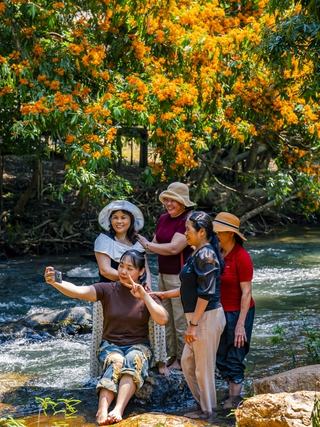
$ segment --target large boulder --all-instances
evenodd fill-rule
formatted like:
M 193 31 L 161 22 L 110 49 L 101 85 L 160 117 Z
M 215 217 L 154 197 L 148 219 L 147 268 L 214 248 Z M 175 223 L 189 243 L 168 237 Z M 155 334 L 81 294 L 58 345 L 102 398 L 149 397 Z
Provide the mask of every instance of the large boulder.
M 315 392 L 307 391 L 300 391 L 293 393 L 261 394 L 250 398 L 246 400 L 236 409 L 235 414 L 237 427 L 304 427 L 311 426 L 311 413 L 314 405 L 315 397 Z M 317 393 L 317 397 L 320 398 L 320 393 Z
M 316 365 L 311 365 L 298 368 L 275 375 L 261 379 L 252 383 L 253 390 L 255 394 L 272 393 L 290 392 L 303 391 L 301 390 L 312 391 L 317 390 L 316 383 L 320 381 L 320 364 Z
M 117 424 L 117 427 L 130 427 L 134 426 L 145 427 L 149 427 L 153 426 L 156 427 L 160 426 L 173 427 L 182 427 L 201 426 L 196 421 L 180 416 L 172 415 L 161 413 L 143 413 L 126 419 Z
M 158 427 L 162 426 L 171 427 L 193 427 L 203 425 L 184 417 L 160 413 L 142 413 L 142 414 L 131 416 L 112 426 L 121 427 Z M 54 425 L 54 423 L 60 423 L 66 420 L 60 415 L 53 415 L 47 416 L 41 413 L 40 419 L 41 425 Z M 97 426 L 96 422 L 90 422 L 90 416 L 89 418 L 77 415 L 71 424 L 74 426 L 85 427 L 95 427 Z M 39 425 L 39 414 L 24 417 L 27 426 Z

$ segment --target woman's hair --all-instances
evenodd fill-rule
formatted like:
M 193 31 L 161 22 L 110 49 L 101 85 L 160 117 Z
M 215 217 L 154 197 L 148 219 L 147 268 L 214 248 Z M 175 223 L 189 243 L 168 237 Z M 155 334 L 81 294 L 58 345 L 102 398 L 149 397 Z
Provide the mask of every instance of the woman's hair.
M 116 234 L 116 231 L 113 229 L 111 221 L 112 220 L 112 216 L 117 212 L 121 211 L 122 212 L 130 217 L 131 223 L 129 228 L 126 233 L 127 237 L 132 244 L 135 244 L 137 241 L 137 237 L 136 232 L 134 228 L 134 217 L 132 213 L 126 210 L 119 209 L 117 210 L 112 211 L 109 217 L 109 221 L 110 225 L 109 229 L 109 233 L 113 238 Z
M 244 241 L 243 240 L 237 233 L 234 233 L 234 236 L 236 243 L 240 245 L 241 246 L 243 246 Z
M 145 253 L 140 252 L 134 249 L 130 249 L 122 254 L 122 255 L 119 262 L 121 263 L 124 259 L 125 258 L 129 258 L 132 263 L 133 266 L 140 271 L 147 266 L 146 265 Z M 143 274 L 141 276 L 140 275 L 138 280 L 141 285 L 145 286 L 147 277 L 146 269 Z
M 186 218 L 193 223 L 193 228 L 198 232 L 201 228 L 205 230 L 206 236 L 208 240 L 212 246 L 217 256 L 220 266 L 220 273 L 222 273 L 224 269 L 225 264 L 222 256 L 219 244 L 219 240 L 216 234 L 213 229 L 213 222 L 211 217 L 207 213 L 200 211 L 194 211 Z

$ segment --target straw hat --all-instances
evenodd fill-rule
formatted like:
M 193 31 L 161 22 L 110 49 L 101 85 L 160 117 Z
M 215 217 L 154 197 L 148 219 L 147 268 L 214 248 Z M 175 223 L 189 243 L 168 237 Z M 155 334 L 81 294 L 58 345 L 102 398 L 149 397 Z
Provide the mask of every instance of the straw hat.
M 213 227 L 215 232 L 218 232 L 231 231 L 242 237 L 240 238 L 246 241 L 247 239 L 241 234 L 239 230 L 240 222 L 239 218 L 232 214 L 225 212 L 220 212 L 215 218 L 213 222 Z
M 167 198 L 174 200 L 182 204 L 186 207 L 190 207 L 195 205 L 196 204 L 189 200 L 189 187 L 186 185 L 182 183 L 178 182 L 174 182 L 169 185 L 168 188 L 159 195 L 159 200 L 163 203 L 164 203 L 164 199 Z
M 109 231 L 110 225 L 110 214 L 114 211 L 122 211 L 124 210 L 129 212 L 133 215 L 134 219 L 134 227 L 135 231 L 141 230 L 144 225 L 144 218 L 142 213 L 139 208 L 130 202 L 125 200 L 117 200 L 112 202 L 105 206 L 99 214 L 98 219 L 99 224 L 107 231 Z

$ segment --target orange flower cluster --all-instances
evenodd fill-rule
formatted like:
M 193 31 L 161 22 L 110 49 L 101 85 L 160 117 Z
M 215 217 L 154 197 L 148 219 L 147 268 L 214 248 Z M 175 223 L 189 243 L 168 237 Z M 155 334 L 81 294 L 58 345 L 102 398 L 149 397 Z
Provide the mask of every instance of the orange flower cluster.
M 83 63 L 86 67 L 95 66 L 100 66 L 105 58 L 106 57 L 105 48 L 105 47 L 101 45 L 99 46 L 87 47 L 87 54 L 86 54 L 82 57 L 82 61 Z
M 319 105 L 315 101 L 305 102 L 300 98 L 301 84 L 314 70 L 312 64 L 306 61 L 302 67 L 294 57 L 283 72 L 288 84 L 282 92 L 276 85 L 277 77 L 264 61 L 253 53 L 256 46 L 260 43 L 264 28 L 274 25 L 275 17 L 267 13 L 267 0 L 251 2 L 228 1 L 228 7 L 217 0 L 170 0 L 164 3 L 158 0 L 147 0 L 135 8 L 126 0 L 120 4 L 112 0 L 100 0 L 89 4 L 86 14 L 79 10 L 73 2 L 55 2 L 50 6 L 51 10 L 41 9 L 41 1 L 34 17 L 25 14 L 19 37 L 31 52 L 29 61 L 23 61 L 20 52 L 12 50 L 8 56 L 0 56 L 0 64 L 6 69 L 9 63 L 12 80 L 19 82 L 17 89 L 25 98 L 21 111 L 25 115 L 45 115 L 54 111 L 57 124 L 70 124 L 66 146 L 77 140 L 86 154 L 82 165 L 90 165 L 89 155 L 96 159 L 111 155 L 109 147 L 118 135 L 114 123 L 131 124 L 148 127 L 160 166 L 156 171 L 163 180 L 173 167 L 178 175 L 196 166 L 195 152 L 207 149 L 210 144 L 249 143 L 254 135 L 262 142 L 266 135 L 296 129 L 308 138 L 320 139 Z M 53 39 L 45 37 L 49 16 Z M 9 83 L 4 82 L 0 91 L 2 97 L 8 93 Z M 0 2 L 0 15 L 5 9 L 5 2 Z M 39 101 L 35 101 L 40 90 L 43 96 Z M 300 12 L 298 6 L 287 14 Z M 65 20 L 59 19 L 64 13 L 69 17 Z M 11 5 L 24 1 L 12 0 Z
M 36 44 L 33 49 L 33 52 L 36 57 L 38 56 L 38 57 L 42 56 L 44 52 L 44 48 L 39 44 Z
M 92 115 L 92 116 L 97 122 L 104 123 L 106 118 L 110 116 L 110 110 L 105 108 L 99 103 L 96 103 L 89 105 L 84 108 L 84 112 L 87 116 Z
M 45 104 L 48 100 L 44 97 L 43 97 L 37 101 L 23 104 L 21 108 L 21 112 L 23 116 L 25 116 L 29 114 L 34 115 L 41 114 L 45 115 L 51 112 L 51 108 L 47 107 Z
M 110 143 L 114 140 L 115 136 L 117 133 L 117 129 L 113 127 L 111 127 L 107 130 L 106 135 L 107 133 L 106 140 Z
M 7 87 L 2 87 L 4 88 L 0 89 L 0 97 L 7 95 L 12 93 L 12 88 L 8 86 L 5 86 Z
M 55 105 L 57 106 L 60 112 L 62 112 L 66 111 L 70 109 L 76 112 L 79 110 L 80 106 L 74 100 L 72 95 L 70 94 L 63 94 L 59 91 L 55 94 L 54 99 Z

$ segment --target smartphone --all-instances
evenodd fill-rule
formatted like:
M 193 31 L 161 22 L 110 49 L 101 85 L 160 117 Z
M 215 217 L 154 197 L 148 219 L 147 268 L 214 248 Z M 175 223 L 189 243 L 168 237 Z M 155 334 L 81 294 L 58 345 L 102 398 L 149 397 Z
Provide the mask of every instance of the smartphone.
M 54 270 L 54 278 L 55 282 L 60 283 L 62 283 L 62 272 L 60 271 Z

